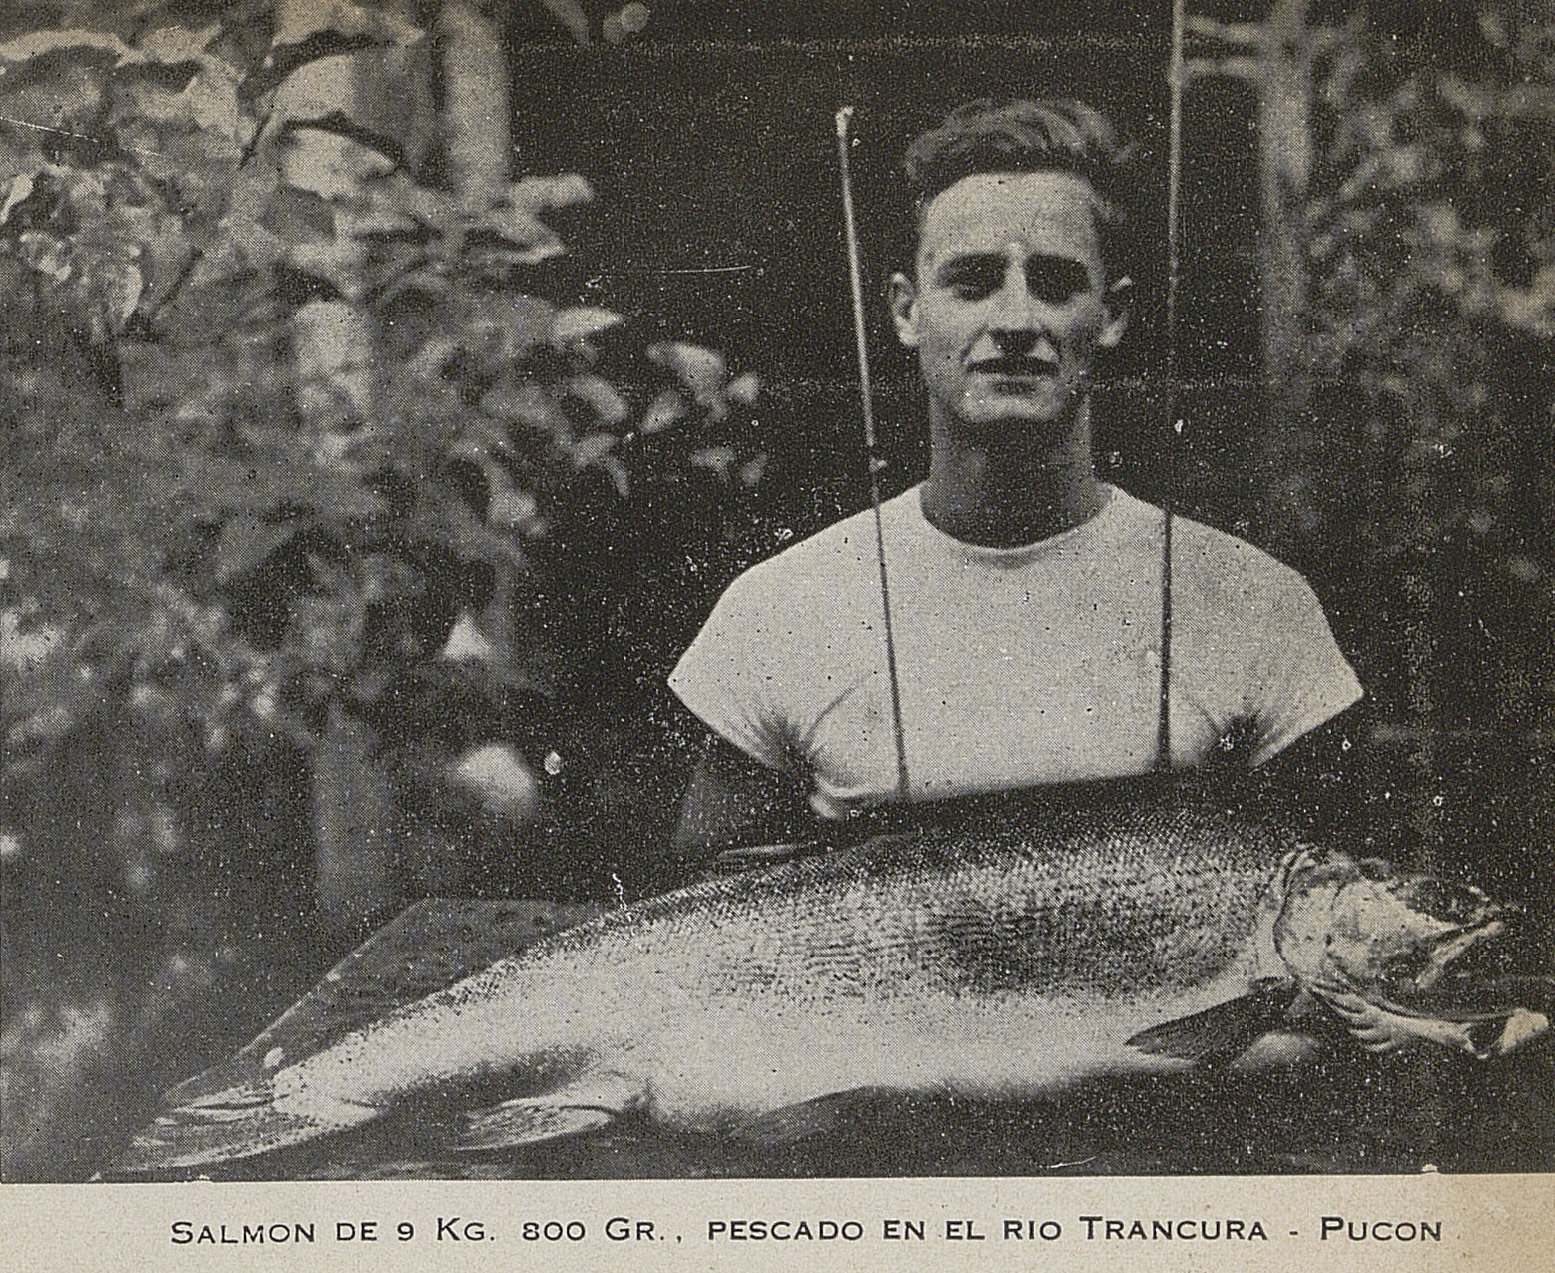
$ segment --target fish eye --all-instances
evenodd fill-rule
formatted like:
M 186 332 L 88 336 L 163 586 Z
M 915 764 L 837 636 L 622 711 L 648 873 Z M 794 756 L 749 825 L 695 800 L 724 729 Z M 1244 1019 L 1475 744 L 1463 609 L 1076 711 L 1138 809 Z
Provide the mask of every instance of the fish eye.
M 1414 882 L 1401 898 L 1413 909 L 1422 912 L 1437 920 L 1459 926 L 1469 925 L 1484 920 L 1489 902 L 1482 892 L 1470 886 L 1451 883 L 1430 877 Z

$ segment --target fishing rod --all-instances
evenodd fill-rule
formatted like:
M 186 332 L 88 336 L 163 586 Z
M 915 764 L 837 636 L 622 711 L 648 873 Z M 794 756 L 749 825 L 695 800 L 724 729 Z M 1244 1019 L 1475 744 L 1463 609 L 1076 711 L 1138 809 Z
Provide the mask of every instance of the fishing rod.
M 899 680 L 893 634 L 887 566 L 882 524 L 879 474 L 885 465 L 878 456 L 874 423 L 861 276 L 849 158 L 849 131 L 854 108 L 847 104 L 835 114 L 844 222 L 860 380 L 863 427 L 884 619 L 883 633 L 889 683 L 896 766 L 896 787 L 898 798 L 905 801 L 910 794 Z
M 1171 45 L 1168 74 L 1170 101 L 1169 128 L 1168 219 L 1168 270 L 1166 305 L 1167 351 L 1166 374 L 1166 418 L 1169 428 L 1168 449 L 1181 429 L 1177 419 L 1178 399 L 1178 354 L 1177 309 L 1180 266 L 1180 204 L 1184 54 L 1185 0 L 1173 0 Z M 1158 772 L 1169 772 L 1171 765 L 1170 691 L 1172 620 L 1172 541 L 1173 519 L 1169 489 L 1163 494 L 1163 530 L 1158 734 L 1155 767 Z

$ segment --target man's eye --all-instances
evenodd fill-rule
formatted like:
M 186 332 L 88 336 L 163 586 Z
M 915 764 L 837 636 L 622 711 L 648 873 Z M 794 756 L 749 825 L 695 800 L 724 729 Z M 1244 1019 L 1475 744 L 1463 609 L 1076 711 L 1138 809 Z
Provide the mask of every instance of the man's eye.
M 953 272 L 945 279 L 945 285 L 950 292 L 959 299 L 973 300 L 985 298 L 997 290 L 1002 280 L 1002 274 L 998 269 L 970 266 Z
M 969 279 L 955 281 L 949 286 L 953 295 L 960 299 L 967 300 L 979 300 L 987 297 L 997 290 L 997 284 L 985 280 Z
M 1028 270 L 1028 285 L 1033 295 L 1045 303 L 1056 304 L 1067 301 L 1087 289 L 1090 282 L 1088 273 L 1083 266 L 1076 262 L 1058 260 L 1040 260 L 1032 263 Z

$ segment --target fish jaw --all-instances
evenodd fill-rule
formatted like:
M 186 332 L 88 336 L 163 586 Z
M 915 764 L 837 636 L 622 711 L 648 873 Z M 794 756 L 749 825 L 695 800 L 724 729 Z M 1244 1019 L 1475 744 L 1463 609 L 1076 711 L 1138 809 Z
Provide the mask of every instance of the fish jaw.
M 1518 1004 L 1481 1012 L 1449 1006 L 1448 985 L 1473 985 L 1457 968 L 1467 955 L 1503 938 L 1516 908 L 1494 902 L 1478 888 L 1446 882 L 1428 873 L 1400 871 L 1385 862 L 1337 853 L 1296 862 L 1288 872 L 1282 907 L 1274 929 L 1276 950 L 1302 986 L 1337 1013 L 1358 1043 L 1369 1052 L 1388 1053 L 1425 1042 L 1484 1059 L 1503 1055 L 1549 1030 L 1549 1016 Z

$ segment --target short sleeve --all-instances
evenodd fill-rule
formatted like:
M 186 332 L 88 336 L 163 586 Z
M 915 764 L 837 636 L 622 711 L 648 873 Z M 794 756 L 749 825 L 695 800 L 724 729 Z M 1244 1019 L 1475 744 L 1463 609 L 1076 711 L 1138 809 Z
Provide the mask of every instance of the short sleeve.
M 782 620 L 754 577 L 748 573 L 732 583 L 669 677 L 669 687 L 702 723 L 762 764 L 777 771 L 789 767 L 791 724 L 779 708 L 780 655 L 785 639 Z
M 1305 734 L 1345 710 L 1364 696 L 1360 682 L 1338 647 L 1318 600 L 1302 577 L 1287 569 L 1268 613 L 1251 699 L 1252 715 L 1257 728 L 1252 765 L 1262 764 Z

